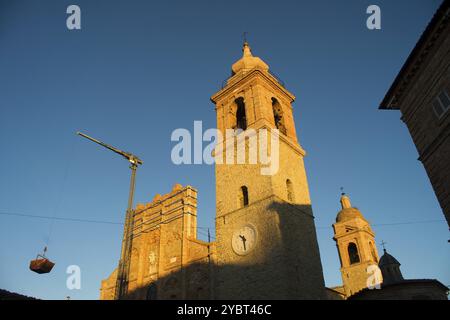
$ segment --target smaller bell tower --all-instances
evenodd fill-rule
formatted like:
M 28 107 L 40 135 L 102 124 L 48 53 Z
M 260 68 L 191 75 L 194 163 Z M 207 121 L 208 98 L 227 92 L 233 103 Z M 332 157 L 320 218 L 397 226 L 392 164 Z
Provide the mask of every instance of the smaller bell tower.
M 369 223 L 358 209 L 352 206 L 349 197 L 343 192 L 340 199 L 342 209 L 337 213 L 336 222 L 333 226 L 334 230 L 334 237 L 337 247 L 341 264 L 341 274 L 346 296 L 350 296 L 368 287 L 368 279 L 374 272 L 367 268 L 372 265 L 378 265 L 379 259 L 375 243 L 375 235 Z

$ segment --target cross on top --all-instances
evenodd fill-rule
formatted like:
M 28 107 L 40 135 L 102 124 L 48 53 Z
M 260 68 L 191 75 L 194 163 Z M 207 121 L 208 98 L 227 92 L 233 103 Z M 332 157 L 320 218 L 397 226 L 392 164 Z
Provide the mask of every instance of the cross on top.
M 243 39 L 244 43 L 247 43 L 247 36 L 248 32 L 243 32 Z
M 385 244 L 387 244 L 387 242 L 386 242 L 383 240 L 382 239 L 381 244 L 382 246 L 384 251 L 386 251 Z

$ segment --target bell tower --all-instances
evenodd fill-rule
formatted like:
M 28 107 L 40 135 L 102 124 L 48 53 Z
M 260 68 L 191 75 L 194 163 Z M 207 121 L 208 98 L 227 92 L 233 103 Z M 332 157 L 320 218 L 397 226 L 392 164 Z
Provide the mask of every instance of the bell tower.
M 217 299 L 325 299 L 324 283 L 304 162 L 305 153 L 298 141 L 293 117 L 292 104 L 295 98 L 276 77 L 269 72 L 269 66 L 259 58 L 252 55 L 249 44 L 244 42 L 242 58 L 232 65 L 232 75 L 221 90 L 212 96 L 217 116 L 217 127 L 222 134 L 222 146 L 215 150 L 216 199 Z M 239 158 L 239 141 L 244 141 L 244 156 Z M 261 151 L 266 143 L 268 158 L 264 160 Z M 267 139 L 263 140 L 264 133 L 267 133 Z
M 334 232 L 334 237 L 337 247 L 341 264 L 341 269 L 340 269 L 346 296 L 350 296 L 368 287 L 368 279 L 373 274 L 373 270 L 367 268 L 370 266 L 378 266 L 379 259 L 375 243 L 375 235 L 369 223 L 358 209 L 352 206 L 349 197 L 343 192 L 340 199 L 342 209 L 338 213 L 335 224 L 333 224 Z

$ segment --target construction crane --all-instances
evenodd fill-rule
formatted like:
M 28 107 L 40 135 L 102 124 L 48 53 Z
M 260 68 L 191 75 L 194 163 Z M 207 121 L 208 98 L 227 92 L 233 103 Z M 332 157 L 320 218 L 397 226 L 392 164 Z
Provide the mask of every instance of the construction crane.
M 128 287 L 129 269 L 130 265 L 132 244 L 132 235 L 134 222 L 133 213 L 133 201 L 135 185 L 136 168 L 144 162 L 136 156 L 128 152 L 123 151 L 102 142 L 78 131 L 77 134 L 98 144 L 122 156 L 130 162 L 131 176 L 129 195 L 124 228 L 122 245 L 121 250 L 121 254 L 119 262 L 115 293 L 115 299 L 118 300 L 125 298 Z

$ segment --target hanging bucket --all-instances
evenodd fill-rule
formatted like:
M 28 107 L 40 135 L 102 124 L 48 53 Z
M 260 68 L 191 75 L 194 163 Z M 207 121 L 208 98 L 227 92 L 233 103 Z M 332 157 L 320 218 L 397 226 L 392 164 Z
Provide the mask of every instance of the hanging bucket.
M 30 264 L 30 270 L 34 271 L 35 272 L 41 274 L 49 273 L 52 269 L 55 264 L 49 260 L 45 257 L 40 255 L 38 255 L 36 259 L 31 261 Z
M 38 255 L 35 260 L 32 260 L 29 267 L 31 271 L 41 274 L 49 273 L 52 269 L 55 264 L 48 259 L 44 256 L 42 255 Z

